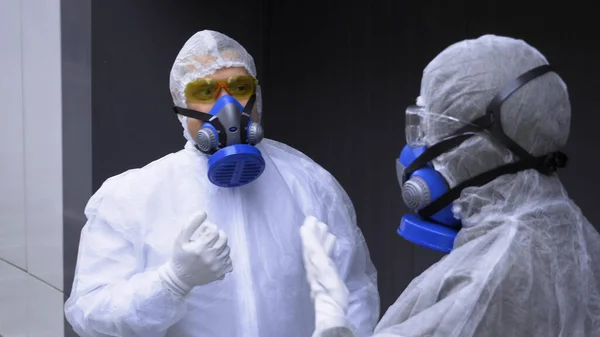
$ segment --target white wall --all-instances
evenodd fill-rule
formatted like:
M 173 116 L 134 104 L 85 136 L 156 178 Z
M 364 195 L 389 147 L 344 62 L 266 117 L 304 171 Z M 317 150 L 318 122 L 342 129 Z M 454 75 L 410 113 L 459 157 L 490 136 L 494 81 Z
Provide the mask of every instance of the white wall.
M 18 336 L 57 337 L 63 336 L 62 200 L 61 70 L 60 19 L 60 0 L 0 0 L 0 278 L 0 336 L 7 337 Z

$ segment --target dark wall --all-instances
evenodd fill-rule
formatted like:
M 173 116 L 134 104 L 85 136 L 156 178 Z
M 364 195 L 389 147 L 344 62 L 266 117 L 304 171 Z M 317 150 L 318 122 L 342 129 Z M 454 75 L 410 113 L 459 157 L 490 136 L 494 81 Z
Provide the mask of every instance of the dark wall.
M 408 243 L 395 234 L 401 215 L 409 211 L 402 204 L 393 163 L 404 143 L 404 109 L 418 97 L 422 70 L 434 56 L 451 43 L 489 33 L 523 38 L 544 53 L 569 86 L 573 108 L 571 140 L 566 150 L 571 158 L 570 166 L 561 176 L 571 194 L 592 223 L 600 224 L 600 213 L 595 206 L 600 198 L 600 190 L 587 188 L 600 184 L 595 168 L 600 164 L 593 147 L 600 139 L 595 127 L 595 88 L 600 87 L 597 44 L 591 34 L 594 21 L 585 17 L 586 10 L 577 5 L 578 16 L 569 15 L 564 7 L 554 8 L 547 2 L 538 4 L 528 3 L 535 11 L 526 12 L 523 6 L 494 1 L 439 4 L 423 1 L 415 3 L 393 0 L 364 2 L 339 6 L 323 1 L 290 2 L 262 0 L 228 2 L 105 0 L 92 3 L 92 127 L 93 191 L 107 178 L 128 169 L 142 166 L 183 146 L 182 128 L 171 110 L 172 103 L 168 85 L 169 72 L 175 57 L 185 41 L 197 30 L 212 29 L 229 35 L 244 45 L 255 58 L 265 95 L 264 120 L 267 136 L 295 147 L 309 155 L 337 177 L 354 202 L 361 227 L 371 250 L 372 258 L 379 272 L 379 287 L 384 311 L 414 277 L 442 256 Z M 75 266 L 65 264 L 65 275 Z M 73 239 L 64 245 L 78 245 Z
M 65 300 L 70 293 L 74 274 L 81 228 L 86 221 L 83 211 L 86 203 L 92 192 L 92 145 L 91 134 L 92 130 L 91 77 L 91 0 L 61 0 L 61 9 L 62 105 L 63 211 L 63 285 Z M 65 320 L 65 336 L 76 336 Z

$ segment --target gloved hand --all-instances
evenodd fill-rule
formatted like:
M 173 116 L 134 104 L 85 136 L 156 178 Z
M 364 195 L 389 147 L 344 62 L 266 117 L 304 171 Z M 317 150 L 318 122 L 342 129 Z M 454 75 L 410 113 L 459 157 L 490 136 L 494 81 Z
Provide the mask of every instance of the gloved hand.
M 224 232 L 218 229 L 214 224 L 204 223 L 207 217 L 206 212 L 199 212 L 193 216 L 179 234 L 174 245 L 172 256 L 164 265 L 159 268 L 159 276 L 166 286 L 175 293 L 184 296 L 196 286 L 204 285 L 224 278 L 226 274 L 232 271 L 232 262 L 229 256 L 230 249 L 227 244 L 227 238 Z M 199 234 L 196 240 L 191 238 L 198 229 Z
M 318 336 L 327 331 L 331 332 L 340 329 L 350 333 L 350 328 L 346 318 L 349 302 L 349 292 L 340 276 L 335 264 L 330 257 L 335 247 L 336 237 L 328 231 L 327 225 L 309 215 L 300 229 L 303 249 L 303 257 L 307 280 L 310 286 L 311 294 L 315 307 L 315 332 Z

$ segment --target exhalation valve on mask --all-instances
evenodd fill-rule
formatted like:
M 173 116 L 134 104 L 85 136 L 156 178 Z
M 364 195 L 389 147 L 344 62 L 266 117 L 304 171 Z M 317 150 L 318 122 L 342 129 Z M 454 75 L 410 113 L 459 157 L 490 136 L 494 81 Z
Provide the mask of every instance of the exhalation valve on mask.
M 449 253 L 453 248 L 455 239 L 462 225 L 460 220 L 454 217 L 452 210 L 453 202 L 460 197 L 460 193 L 467 187 L 482 186 L 503 175 L 516 173 L 533 168 L 546 176 L 553 173 L 558 169 L 566 166 L 567 156 L 561 152 L 554 152 L 538 157 L 533 156 L 505 134 L 501 124 L 500 113 L 501 104 L 513 93 L 526 83 L 553 70 L 550 65 L 543 65 L 530 70 L 509 83 L 499 91 L 489 104 L 485 115 L 470 122 L 443 140 L 429 147 L 419 143 L 412 143 L 408 136 L 413 133 L 415 125 L 408 125 L 413 122 L 407 120 L 407 143 L 396 162 L 397 178 L 402 189 L 402 197 L 405 204 L 415 212 L 403 216 L 397 232 L 408 241 L 444 253 Z M 503 145 L 520 159 L 516 162 L 503 165 L 485 172 L 460 183 L 451 189 L 446 180 L 432 165 L 432 161 L 439 156 L 452 150 L 476 134 L 487 131 L 491 137 Z M 407 111 L 407 115 L 412 112 L 416 108 L 410 107 Z
M 237 187 L 249 184 L 257 179 L 263 172 L 265 168 L 265 162 L 259 150 L 254 146 L 262 141 L 264 134 L 262 126 L 258 123 L 252 121 L 249 114 L 252 110 L 256 96 L 252 96 L 244 108 L 235 98 L 229 95 L 223 95 L 215 103 L 208 113 L 178 107 L 174 107 L 174 111 L 178 114 L 203 121 L 203 125 L 196 135 L 196 148 L 200 151 L 209 155 L 208 166 L 208 178 L 214 184 L 221 187 Z

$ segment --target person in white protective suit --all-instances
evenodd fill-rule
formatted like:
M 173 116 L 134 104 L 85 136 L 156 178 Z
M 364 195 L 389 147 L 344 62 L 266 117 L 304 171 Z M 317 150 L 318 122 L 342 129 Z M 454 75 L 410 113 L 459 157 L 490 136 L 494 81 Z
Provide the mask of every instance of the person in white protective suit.
M 76 271 L 71 294 L 65 305 L 66 318 L 80 336 L 134 336 L 151 337 L 176 336 L 229 337 L 310 336 L 315 326 L 315 317 L 303 266 L 301 242 L 298 230 L 307 214 L 316 214 L 327 221 L 339 240 L 333 258 L 349 293 L 348 320 L 362 332 L 372 331 L 378 319 L 379 305 L 375 270 L 356 219 L 352 204 L 342 188 L 330 174 L 302 153 L 281 143 L 266 139 L 261 142 L 261 98 L 253 59 L 238 42 L 220 33 L 206 30 L 195 34 L 187 41 L 175 60 L 170 76 L 170 86 L 176 111 L 183 126 L 187 143 L 183 150 L 166 156 L 142 168 L 130 170 L 107 180 L 90 200 L 85 210 L 88 221 L 82 230 Z
M 570 125 L 570 103 L 566 86 L 541 53 L 523 41 L 505 37 L 487 35 L 453 44 L 443 51 L 424 69 L 418 106 L 407 109 L 407 144 L 398 161 L 398 173 L 405 203 L 417 213 L 403 217 L 399 232 L 404 238 L 429 248 L 445 252 L 450 237 L 450 253 L 413 280 L 392 306 L 387 311 L 371 335 L 379 337 L 591 337 L 600 336 L 600 236 L 569 197 L 555 170 L 566 165 L 566 156 L 559 151 L 567 141 Z M 318 324 L 313 336 L 366 336 L 363 332 L 355 330 L 348 318 L 348 291 L 335 264 L 328 256 L 335 243 L 335 233 L 329 233 L 326 223 L 309 216 L 301 228 L 307 278 L 316 310 Z M 443 215 L 446 205 L 450 205 L 454 220 Z

